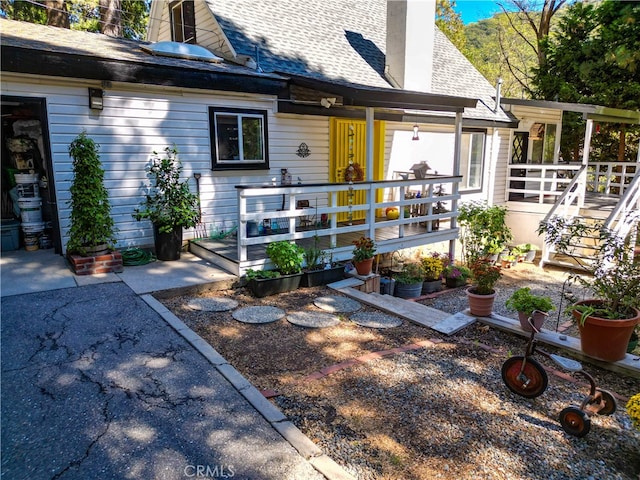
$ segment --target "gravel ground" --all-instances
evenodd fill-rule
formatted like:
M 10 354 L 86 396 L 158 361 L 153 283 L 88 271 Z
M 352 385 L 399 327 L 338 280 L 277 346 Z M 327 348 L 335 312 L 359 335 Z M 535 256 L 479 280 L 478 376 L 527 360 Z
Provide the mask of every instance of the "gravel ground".
M 640 380 L 585 365 L 599 386 L 616 394 L 619 409 L 612 416 L 593 416 L 590 434 L 580 439 L 565 434 L 557 420 L 559 411 L 571 404 L 580 404 L 586 391 L 584 383 L 549 373 L 549 388 L 537 399 L 527 399 L 511 393 L 502 383 L 500 370 L 505 358 L 523 348 L 523 339 L 476 323 L 450 338 L 405 321 L 398 328 L 374 329 L 358 326 L 342 313 L 340 325 L 321 329 L 310 329 L 290 324 L 284 319 L 265 325 L 246 325 L 232 319 L 231 312 L 202 312 L 186 307 L 193 297 L 186 296 L 163 300 L 169 308 L 215 348 L 259 389 L 276 391 L 272 400 L 313 442 L 358 479 L 631 479 L 640 479 L 640 431 L 634 429 L 624 408 L 625 399 L 640 390 Z M 504 302 L 514 289 L 524 286 L 548 295 L 559 305 L 564 275 L 521 264 L 503 275 L 494 311 L 516 318 L 514 313 L 504 310 Z M 241 306 L 272 305 L 287 311 L 319 311 L 312 299 L 336 294 L 325 288 L 313 288 L 256 300 L 242 289 L 207 294 L 234 298 Z M 453 314 L 468 307 L 463 289 L 444 293 L 436 298 L 420 302 Z M 368 355 L 408 345 L 413 346 L 395 354 Z M 544 327 L 555 330 L 556 317 L 549 319 Z M 560 325 L 568 320 L 562 315 Z M 360 311 L 376 311 L 367 307 Z

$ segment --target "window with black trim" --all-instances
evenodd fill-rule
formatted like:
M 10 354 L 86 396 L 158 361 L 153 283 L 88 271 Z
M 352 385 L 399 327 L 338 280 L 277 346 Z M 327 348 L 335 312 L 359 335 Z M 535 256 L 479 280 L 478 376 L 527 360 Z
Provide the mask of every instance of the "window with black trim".
M 196 44 L 195 15 L 194 0 L 183 0 L 181 1 L 175 1 L 169 4 L 169 8 L 171 17 L 172 36 L 172 40 L 176 42 Z
M 218 107 L 209 107 L 209 115 L 212 157 L 212 170 L 259 169 L 269 169 L 268 154 L 268 147 L 267 112 L 263 110 L 237 109 Z

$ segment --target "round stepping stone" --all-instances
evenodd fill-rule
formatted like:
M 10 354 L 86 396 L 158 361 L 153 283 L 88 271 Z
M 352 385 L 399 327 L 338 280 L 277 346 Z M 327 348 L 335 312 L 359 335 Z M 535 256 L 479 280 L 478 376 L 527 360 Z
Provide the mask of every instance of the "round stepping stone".
M 402 325 L 402 320 L 396 317 L 379 312 L 358 312 L 351 316 L 350 319 L 359 325 L 365 327 L 382 329 L 396 327 Z
M 317 297 L 314 301 L 314 305 L 326 311 L 333 313 L 345 313 L 354 312 L 361 309 L 362 305 L 357 301 L 346 297 L 336 296 Z
M 303 312 L 300 311 L 287 314 L 287 320 L 294 325 L 311 328 L 322 328 L 331 327 L 339 324 L 340 320 L 337 316 L 322 312 Z
M 186 305 L 193 310 L 212 312 L 220 312 L 232 310 L 238 306 L 238 302 L 229 298 L 216 297 L 212 298 L 192 298 Z
M 233 318 L 241 322 L 255 324 L 270 323 L 282 319 L 285 315 L 285 311 L 279 308 L 271 306 L 252 306 L 250 307 L 246 307 L 236 310 L 232 314 Z

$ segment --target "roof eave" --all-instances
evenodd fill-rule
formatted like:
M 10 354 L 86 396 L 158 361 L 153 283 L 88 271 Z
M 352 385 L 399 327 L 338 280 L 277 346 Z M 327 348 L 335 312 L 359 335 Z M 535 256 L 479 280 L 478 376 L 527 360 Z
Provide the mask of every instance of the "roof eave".
M 65 77 L 176 87 L 276 95 L 286 88 L 286 80 L 275 75 L 254 75 L 235 72 L 219 72 L 203 69 L 190 69 L 183 66 L 171 66 L 104 58 L 2 45 L 1 50 L 1 71 L 48 76 Z

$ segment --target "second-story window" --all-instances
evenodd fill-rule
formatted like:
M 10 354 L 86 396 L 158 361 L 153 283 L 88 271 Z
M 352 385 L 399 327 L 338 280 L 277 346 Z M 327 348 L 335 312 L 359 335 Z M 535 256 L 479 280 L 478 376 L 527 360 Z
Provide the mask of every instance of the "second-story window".
M 195 44 L 196 42 L 195 15 L 194 0 L 183 0 L 181 1 L 176 1 L 169 4 L 171 18 L 172 36 L 172 40 L 176 42 Z

